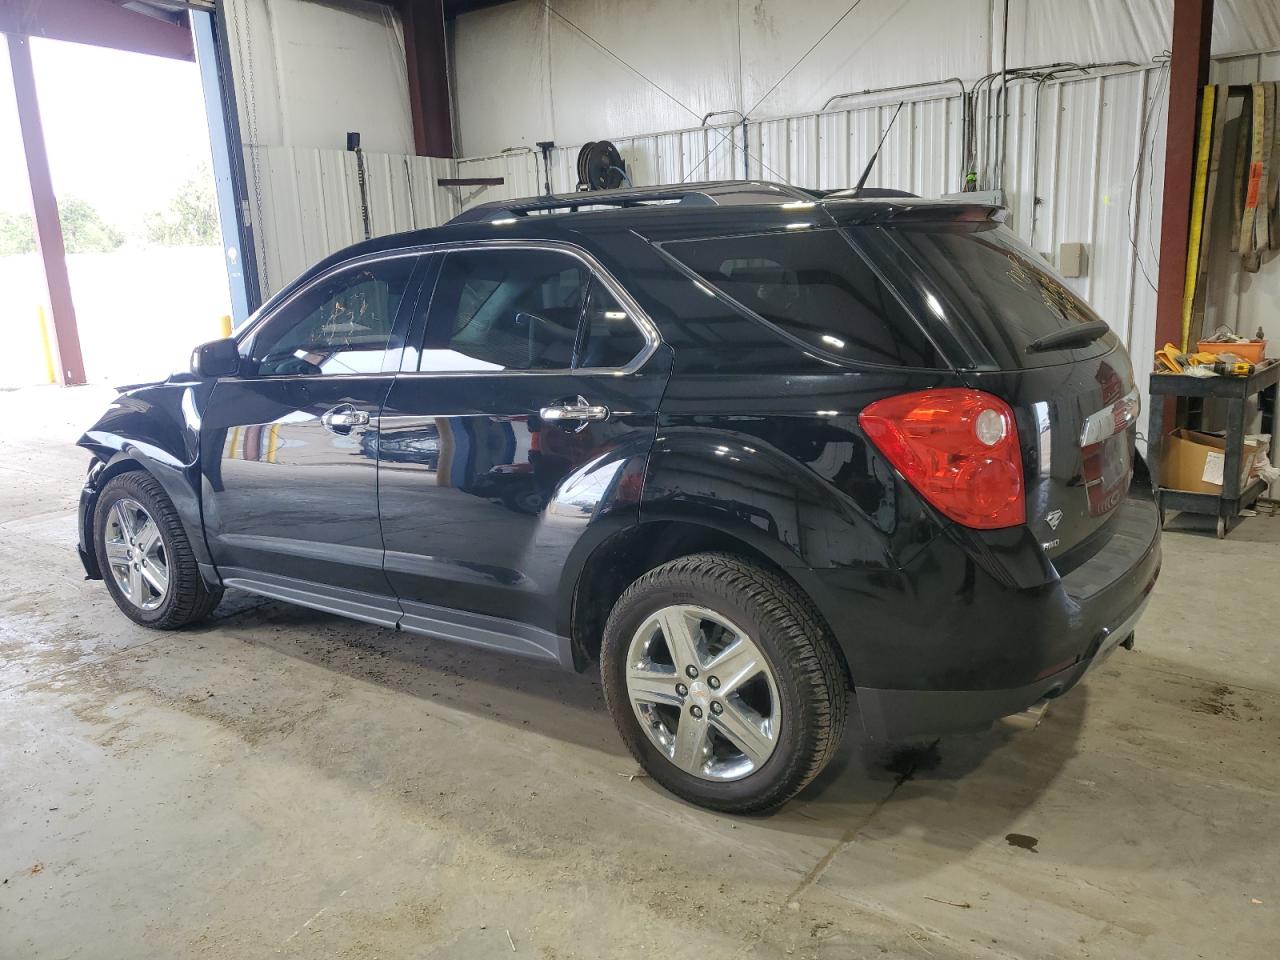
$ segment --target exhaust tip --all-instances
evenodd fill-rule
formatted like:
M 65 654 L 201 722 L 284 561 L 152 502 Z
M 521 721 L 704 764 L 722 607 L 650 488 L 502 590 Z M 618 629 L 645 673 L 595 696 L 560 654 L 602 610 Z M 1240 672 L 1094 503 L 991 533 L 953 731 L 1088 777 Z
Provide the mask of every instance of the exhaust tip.
M 1039 726 L 1048 710 L 1051 698 L 1045 697 L 1022 711 L 1004 717 L 1003 722 L 1016 729 L 1034 729 Z

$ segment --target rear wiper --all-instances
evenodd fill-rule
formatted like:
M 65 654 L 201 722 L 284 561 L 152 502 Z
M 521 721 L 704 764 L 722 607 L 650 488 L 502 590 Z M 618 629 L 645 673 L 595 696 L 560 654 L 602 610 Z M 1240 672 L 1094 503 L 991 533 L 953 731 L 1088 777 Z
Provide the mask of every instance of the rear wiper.
M 1111 329 L 1104 320 L 1095 320 L 1050 333 L 1036 339 L 1024 347 L 1027 353 L 1042 352 L 1061 348 L 1085 346 L 1107 334 Z

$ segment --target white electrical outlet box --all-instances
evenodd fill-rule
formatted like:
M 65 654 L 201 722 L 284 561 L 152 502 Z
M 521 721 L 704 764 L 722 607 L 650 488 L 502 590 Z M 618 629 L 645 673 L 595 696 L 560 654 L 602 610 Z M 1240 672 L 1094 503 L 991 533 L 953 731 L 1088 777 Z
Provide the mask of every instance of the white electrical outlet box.
M 1057 269 L 1065 278 L 1077 278 L 1087 276 L 1088 270 L 1088 248 L 1087 244 L 1075 242 L 1060 243 L 1057 259 Z

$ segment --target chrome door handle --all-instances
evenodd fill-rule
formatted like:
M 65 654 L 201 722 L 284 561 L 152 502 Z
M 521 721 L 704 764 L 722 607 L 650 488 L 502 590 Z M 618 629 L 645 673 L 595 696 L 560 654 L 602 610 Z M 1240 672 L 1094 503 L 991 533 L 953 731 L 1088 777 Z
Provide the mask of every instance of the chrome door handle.
M 336 432 L 346 432 L 353 426 L 369 424 L 370 420 L 369 414 L 364 411 L 358 410 L 349 404 L 342 404 L 324 413 L 321 417 L 321 423 L 327 428 Z
M 610 415 L 609 407 L 589 404 L 583 397 L 577 397 L 574 402 L 560 403 L 540 408 L 540 415 L 545 421 L 561 423 L 568 422 L 582 422 L 606 420 Z

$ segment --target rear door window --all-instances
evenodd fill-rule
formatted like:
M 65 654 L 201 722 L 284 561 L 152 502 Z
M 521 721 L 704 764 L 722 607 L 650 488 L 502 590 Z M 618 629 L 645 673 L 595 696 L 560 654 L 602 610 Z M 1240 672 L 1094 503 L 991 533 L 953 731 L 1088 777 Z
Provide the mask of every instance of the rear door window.
M 584 264 L 569 255 L 553 251 L 476 250 L 448 252 L 436 282 L 419 369 L 423 371 L 483 371 L 570 370 L 590 276 Z
M 838 230 L 808 230 L 802 231 L 667 242 L 661 249 L 751 313 L 821 352 L 855 362 L 886 366 L 935 368 L 940 362 L 936 351 L 919 326 L 883 281 Z

